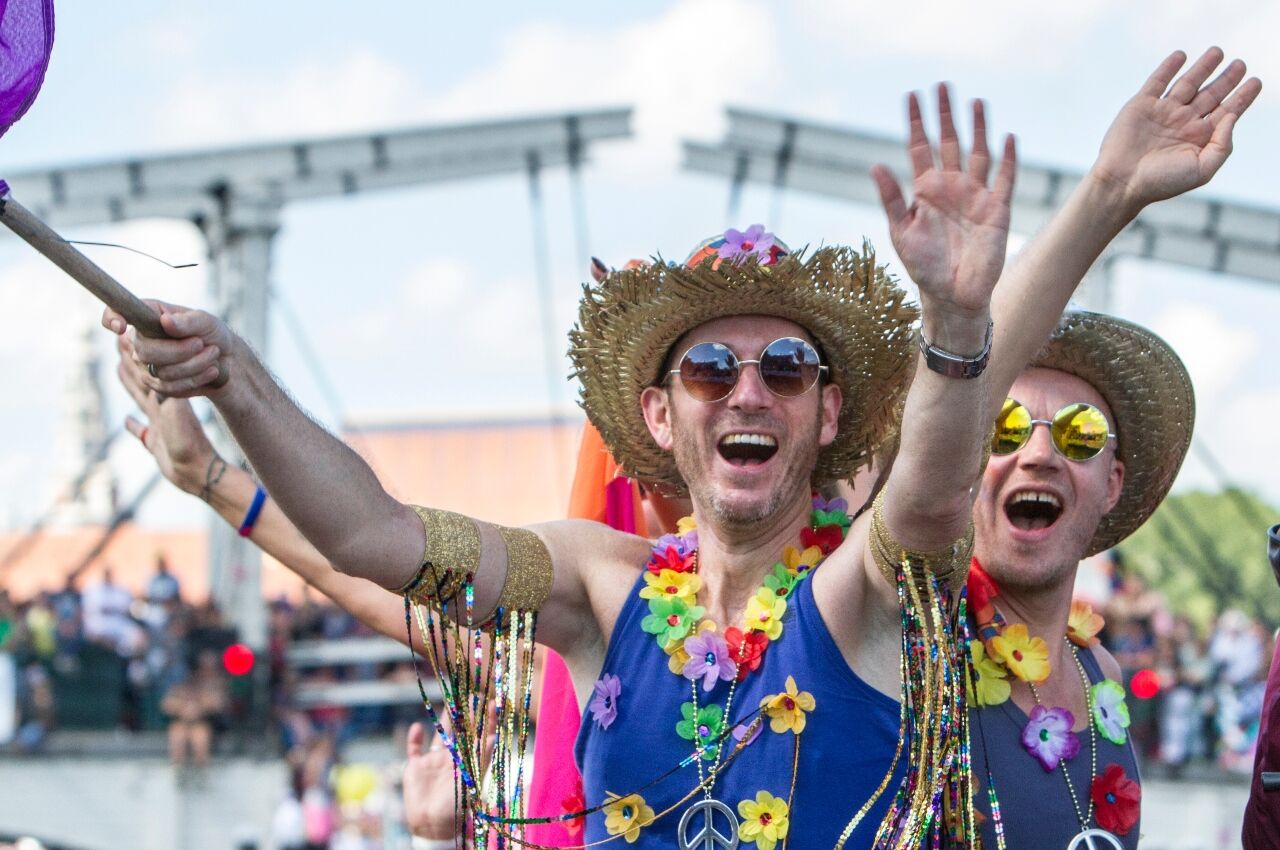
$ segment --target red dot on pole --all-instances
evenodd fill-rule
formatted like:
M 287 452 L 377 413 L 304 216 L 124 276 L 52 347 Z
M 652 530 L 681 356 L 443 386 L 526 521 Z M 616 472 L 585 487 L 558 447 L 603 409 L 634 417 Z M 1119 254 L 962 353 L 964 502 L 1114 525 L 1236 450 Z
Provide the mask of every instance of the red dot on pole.
M 236 676 L 243 676 L 252 671 L 255 661 L 254 650 L 243 644 L 237 643 L 229 646 L 224 650 L 222 660 L 224 668 L 229 675 Z
M 1130 685 L 1131 691 L 1136 698 L 1144 700 L 1153 698 L 1157 695 L 1160 689 L 1159 675 L 1151 669 L 1141 669 L 1133 675 Z

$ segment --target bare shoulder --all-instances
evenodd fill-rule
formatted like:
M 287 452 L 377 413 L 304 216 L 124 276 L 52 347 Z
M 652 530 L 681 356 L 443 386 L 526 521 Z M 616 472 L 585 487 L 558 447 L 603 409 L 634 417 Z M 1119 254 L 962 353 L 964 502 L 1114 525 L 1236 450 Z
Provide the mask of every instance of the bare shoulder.
M 626 597 L 648 559 L 652 543 L 643 537 L 618 531 L 598 522 L 578 519 L 554 521 L 529 527 L 545 541 L 554 565 L 555 577 L 550 605 L 554 612 L 551 619 L 574 624 L 571 634 L 564 635 L 553 647 L 567 656 L 596 650 L 606 644 Z
M 1092 645 L 1091 651 L 1103 674 L 1106 678 L 1123 684 L 1123 674 L 1117 661 L 1109 651 L 1099 642 Z

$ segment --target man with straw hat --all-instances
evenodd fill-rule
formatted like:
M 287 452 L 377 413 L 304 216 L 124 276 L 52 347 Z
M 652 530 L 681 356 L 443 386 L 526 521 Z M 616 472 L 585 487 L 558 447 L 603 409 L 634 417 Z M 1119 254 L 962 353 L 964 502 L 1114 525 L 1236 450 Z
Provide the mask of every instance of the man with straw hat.
M 911 130 L 917 201 L 908 208 L 891 177 L 877 173 L 898 252 L 920 288 L 924 311 L 922 352 L 904 410 L 901 450 L 875 510 L 852 521 L 840 505 L 811 499 L 812 483 L 846 476 L 876 448 L 910 373 L 908 325 L 913 312 L 871 257 L 844 249 L 822 249 L 802 261 L 762 231 L 728 232 L 703 263 L 689 269 L 662 265 L 615 274 L 585 295 L 574 348 L 588 412 L 623 465 L 650 480 L 690 490 L 695 521 L 658 546 L 586 525 L 556 522 L 530 531 L 504 529 L 425 509 L 410 511 L 387 497 L 365 467 L 294 408 L 241 342 L 208 314 L 166 307 L 164 321 L 177 340 L 132 340 L 153 391 L 212 397 L 284 510 L 331 561 L 472 625 L 490 624 L 490 677 L 468 679 L 478 642 L 459 646 L 430 610 L 415 609 L 448 691 L 461 795 L 476 824 L 508 834 L 548 816 L 519 806 L 520 775 L 500 754 L 524 745 L 519 696 L 527 679 L 524 645 L 537 617 L 538 637 L 565 654 L 592 717 L 578 745 L 588 785 L 584 816 L 588 841 L 639 840 L 658 846 L 742 840 L 768 850 L 790 836 L 808 846 L 871 843 L 871 832 L 894 796 L 879 843 L 935 846 L 940 800 L 968 818 L 967 745 L 947 592 L 967 568 L 968 486 L 977 473 L 990 392 L 999 396 L 1039 341 L 1034 323 L 1051 324 L 1063 293 L 1033 301 L 1024 291 L 1001 321 L 997 351 L 1010 361 L 982 377 L 991 340 L 986 308 L 1003 253 L 1013 161 L 1009 144 L 994 191 L 986 189 L 987 156 L 979 133 L 968 173 L 964 171 L 943 90 L 941 168 L 936 167 L 913 98 Z M 488 789 L 476 777 L 484 701 L 492 695 L 499 705 L 499 760 Z M 1203 141 L 1208 178 L 1225 157 L 1232 119 L 1222 119 Z M 1219 60 L 1195 64 L 1177 87 L 1196 93 Z M 1177 54 L 1152 76 L 1158 101 L 1183 60 Z M 890 659 L 902 647 L 902 707 L 885 695 L 899 689 Z M 207 389 L 220 365 L 232 379 L 221 389 Z M 123 332 L 120 317 L 108 313 L 103 323 Z
M 1134 848 L 1138 844 L 1140 793 L 1137 763 L 1127 732 L 1129 719 L 1120 667 L 1094 637 L 1104 624 L 1086 603 L 1071 601 L 1079 560 L 1116 545 L 1145 522 L 1168 493 L 1189 447 L 1195 413 L 1191 379 L 1179 358 L 1164 341 L 1145 328 L 1104 314 L 1067 311 L 1049 342 L 1013 384 L 997 418 L 990 458 L 974 508 L 975 557 L 969 580 L 974 685 L 969 694 L 976 800 L 983 815 L 983 847 L 1069 847 Z

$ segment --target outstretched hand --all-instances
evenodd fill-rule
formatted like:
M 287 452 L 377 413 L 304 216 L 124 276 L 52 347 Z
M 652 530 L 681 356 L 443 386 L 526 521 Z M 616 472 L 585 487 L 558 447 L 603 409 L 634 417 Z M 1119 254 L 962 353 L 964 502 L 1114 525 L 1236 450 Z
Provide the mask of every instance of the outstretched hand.
M 155 459 L 160 472 L 170 481 L 190 494 L 199 492 L 207 470 L 216 453 L 189 401 L 175 398 L 164 400 L 145 386 L 146 371 L 133 356 L 127 336 L 122 335 L 117 339 L 120 358 L 117 369 L 118 378 L 147 420 L 141 421 L 131 415 L 126 417 L 125 424 L 128 431 L 138 438 Z
M 225 360 L 237 339 L 223 321 L 210 313 L 147 299 L 147 304 L 159 314 L 161 325 L 170 338 L 160 339 L 145 337 L 130 330 L 124 317 L 109 307 L 105 309 L 101 321 L 103 326 L 121 336 L 129 344 L 121 350 L 139 365 L 144 373 L 139 379 L 146 388 L 168 397 L 186 398 L 207 394 L 221 384 L 220 377 L 226 375 Z
M 452 756 L 438 732 L 433 733 L 428 747 L 426 727 L 422 722 L 414 722 L 409 728 L 406 741 L 406 761 L 403 774 L 403 787 L 405 819 L 413 835 L 432 840 L 451 840 L 461 829 L 461 825 L 455 822 L 456 809 L 454 781 L 454 765 Z M 481 750 L 481 770 L 487 770 L 494 751 L 495 740 L 493 735 L 487 734 Z M 441 714 L 441 723 L 449 730 L 448 714 Z M 496 717 L 490 707 L 490 722 Z
M 1222 50 L 1214 47 L 1206 51 L 1171 87 L 1171 82 L 1188 57 L 1181 51 L 1175 51 L 1156 68 L 1138 93 L 1125 104 L 1105 135 L 1093 172 L 1096 176 L 1121 189 L 1134 214 L 1147 204 L 1170 198 L 1207 183 L 1231 154 L 1233 126 L 1259 95 L 1263 84 L 1256 77 L 1245 80 L 1246 66 L 1241 60 L 1232 60 L 1211 83 L 1205 82 L 1225 58 Z
M 924 128 L 919 101 L 914 92 L 908 96 L 909 129 L 908 150 L 913 172 L 913 202 L 908 206 L 899 183 L 886 166 L 878 165 L 871 170 L 888 220 L 892 242 L 910 277 L 920 289 L 922 300 L 934 299 L 960 315 L 985 315 L 992 291 L 1004 264 L 1010 219 L 1010 206 L 1016 170 L 1016 152 L 1013 137 L 1007 135 L 994 184 L 987 188 L 991 159 L 986 140 L 985 114 L 981 100 L 973 102 L 974 141 L 966 172 L 946 84 L 938 86 L 940 132 L 937 163 Z

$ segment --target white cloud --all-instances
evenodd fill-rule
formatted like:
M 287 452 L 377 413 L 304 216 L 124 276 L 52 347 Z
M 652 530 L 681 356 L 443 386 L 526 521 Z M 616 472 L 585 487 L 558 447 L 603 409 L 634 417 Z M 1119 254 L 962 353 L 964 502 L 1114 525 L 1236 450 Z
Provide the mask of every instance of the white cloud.
M 1182 358 L 1191 376 L 1201 410 L 1209 408 L 1233 383 L 1257 353 L 1261 341 L 1251 329 L 1239 322 L 1229 322 L 1217 313 L 1206 309 L 1204 305 L 1185 302 L 1168 307 L 1153 320 L 1152 329 L 1169 343 Z
M 795 19 L 806 22 L 811 35 L 824 43 L 838 43 L 861 55 L 902 56 L 995 61 L 1005 63 L 1053 64 L 1075 52 L 1075 41 L 1112 8 L 1102 0 L 1077 0 L 1071 3 L 1040 4 L 1009 0 L 994 0 L 978 5 L 935 0 L 919 0 L 909 3 L 883 3 L 872 0 L 801 0 Z

